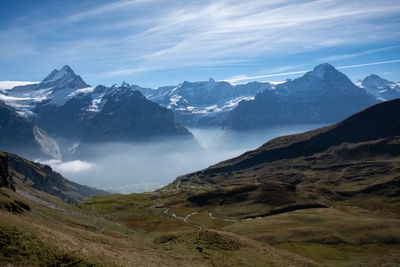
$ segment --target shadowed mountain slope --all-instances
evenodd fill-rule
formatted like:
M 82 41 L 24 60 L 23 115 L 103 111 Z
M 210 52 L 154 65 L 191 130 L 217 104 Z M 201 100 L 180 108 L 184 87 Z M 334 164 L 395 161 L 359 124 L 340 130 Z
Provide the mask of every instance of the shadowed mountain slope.
M 0 101 L 0 149 L 16 153 L 29 157 L 47 157 L 60 158 L 60 152 L 58 147 L 54 140 L 50 138 L 48 134 L 42 129 L 33 124 L 30 120 L 22 116 L 13 108 Z
M 201 171 L 179 177 L 172 185 L 184 191 L 193 192 L 187 194 L 187 201 L 195 205 L 212 207 L 225 206 L 227 213 L 242 217 L 265 216 L 305 208 L 326 207 L 338 202 L 349 201 L 366 207 L 381 198 L 381 208 L 400 211 L 400 174 L 400 120 L 397 115 L 400 111 L 400 99 L 376 105 L 356 114 L 337 124 L 300 134 L 282 137 L 271 140 L 259 148 L 232 159 L 217 164 Z M 192 188 L 197 188 L 194 194 Z
M 14 154 L 4 152 L 0 152 L 0 172 L 2 183 L 5 187 L 13 189 L 15 188 L 21 192 L 29 193 L 32 188 L 36 190 L 42 191 L 59 198 L 65 202 L 76 203 L 92 196 L 108 194 L 107 192 L 75 183 L 66 179 L 58 173 L 53 171 L 49 166 L 27 160 Z
M 236 158 L 219 163 L 205 170 L 205 173 L 232 171 L 251 167 L 260 164 L 279 160 L 310 156 L 310 155 L 324 151 L 331 147 L 339 145 L 343 143 L 356 143 L 368 141 L 400 135 L 400 117 L 397 115 L 400 111 L 400 99 L 395 100 L 376 105 L 358 113 L 337 124 L 300 134 L 280 137 L 272 140 L 253 151 L 248 152 Z

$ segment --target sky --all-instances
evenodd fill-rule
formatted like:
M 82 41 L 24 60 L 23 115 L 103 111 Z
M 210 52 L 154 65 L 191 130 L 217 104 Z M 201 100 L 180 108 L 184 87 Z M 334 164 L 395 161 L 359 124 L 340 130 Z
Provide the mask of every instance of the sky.
M 94 86 L 98 84 L 110 85 L 124 81 L 148 87 L 178 84 L 185 80 L 192 81 L 206 80 L 210 77 L 235 83 L 243 83 L 255 80 L 264 81 L 277 81 L 297 77 L 321 63 L 327 62 L 337 67 L 355 81 L 373 73 L 389 80 L 400 81 L 400 0 L 324 0 L 314 1 L 276 0 L 199 0 L 195 1 L 181 0 L 143 0 L 117 1 L 87 0 L 74 1 L 64 0 L 1 0 L 0 8 L 0 81 L 40 81 L 52 70 L 68 64 L 88 83 Z

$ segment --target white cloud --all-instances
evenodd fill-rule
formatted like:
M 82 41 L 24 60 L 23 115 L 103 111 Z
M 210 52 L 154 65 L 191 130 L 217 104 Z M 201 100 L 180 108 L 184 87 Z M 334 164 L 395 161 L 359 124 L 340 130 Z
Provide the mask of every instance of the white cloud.
M 87 171 L 92 170 L 96 167 L 96 165 L 87 161 L 79 160 L 68 161 L 64 162 L 59 160 L 50 160 L 46 161 L 42 161 L 41 163 L 48 165 L 49 165 L 56 171 L 66 175 L 70 174 L 74 174 Z
M 303 71 L 299 71 L 287 72 L 277 73 L 262 75 L 254 76 L 240 75 L 228 78 L 223 81 L 226 81 L 234 84 L 240 81 L 245 81 L 261 79 L 275 77 L 281 76 L 285 76 L 299 74 L 303 74 L 307 72 L 309 70 L 301 70 Z
M 386 64 L 399 63 L 400 61 L 400 59 L 394 59 L 396 60 L 382 61 L 376 62 L 372 62 L 360 64 L 349 65 L 336 67 L 338 69 L 342 69 L 355 68 L 368 66 L 379 65 Z
M 395 45 L 397 46 L 392 46 L 379 48 L 375 49 L 371 49 L 355 53 L 347 54 L 342 54 L 334 55 L 327 57 L 322 58 L 317 61 L 322 62 L 329 62 L 342 60 L 354 58 L 366 55 L 374 54 L 390 50 L 399 49 L 400 47 L 400 45 Z
M 0 81 L 0 90 L 9 89 L 10 89 L 16 86 L 19 86 L 31 84 L 37 83 L 39 82 L 23 81 Z
M 287 54 L 340 45 L 368 42 L 387 38 L 387 25 L 376 24 L 373 20 L 379 18 L 398 14 L 400 10 L 400 2 L 390 1 L 378 5 L 371 2 L 367 4 L 360 1 L 318 1 L 295 3 L 288 1 L 216 1 L 204 6 L 192 5 L 185 5 L 181 8 L 165 14 L 156 20 L 156 25 L 139 33 L 124 39 L 123 43 L 139 42 L 147 46 L 148 50 L 137 54 L 133 53 L 133 57 L 137 61 L 129 65 L 135 66 L 104 73 L 111 76 L 126 75 L 149 70 L 218 64 L 225 59 L 236 60 L 248 59 L 262 54 L 278 52 Z M 391 36 L 399 35 L 398 31 L 392 29 Z
M 98 16 L 106 13 L 113 12 L 117 12 L 130 7 L 134 7 L 141 4 L 147 4 L 155 1 L 153 0 L 121 0 L 123 1 L 119 1 L 103 5 L 70 15 L 64 22 L 71 23 L 71 22 L 75 22 L 83 20 L 90 18 L 94 16 Z

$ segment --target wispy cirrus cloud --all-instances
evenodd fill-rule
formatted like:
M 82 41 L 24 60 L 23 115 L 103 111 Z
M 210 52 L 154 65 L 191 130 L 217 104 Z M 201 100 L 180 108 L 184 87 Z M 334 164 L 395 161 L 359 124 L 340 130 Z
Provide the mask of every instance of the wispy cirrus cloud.
M 391 46 L 378 48 L 374 49 L 370 49 L 359 52 L 347 54 L 342 54 L 334 55 L 326 57 L 321 58 L 317 61 L 324 62 L 330 62 L 343 60 L 350 59 L 367 55 L 374 54 L 390 50 L 399 49 L 400 49 L 400 45 L 394 45 L 396 46 Z
M 59 15 L 32 19 L 27 15 L 23 23 L 14 22 L 12 31 L 0 27 L 0 65 L 2 59 L 10 62 L 29 56 L 32 61 L 39 61 L 43 64 L 61 65 L 66 60 L 81 65 L 99 77 L 108 78 L 123 77 L 163 70 L 186 69 L 215 66 L 240 66 L 246 62 L 260 62 L 262 58 L 279 55 L 286 56 L 326 48 L 371 43 L 400 38 L 400 21 L 397 16 L 400 12 L 400 2 L 396 0 L 383 0 L 379 2 L 368 0 L 349 1 L 341 0 L 305 1 L 283 0 L 268 1 L 262 0 L 241 1 L 237 0 L 171 1 L 152 0 L 110 1 L 105 4 L 92 4 L 83 9 L 68 8 Z M 329 61 L 360 56 L 362 52 L 334 54 Z M 20 53 L 15 53 L 14 47 L 26 52 L 25 57 Z M 10 38 L 12 32 L 19 32 L 15 38 Z
M 221 59 L 249 59 L 263 54 L 279 52 L 283 54 L 287 54 L 316 49 L 325 47 L 371 41 L 378 38 L 385 38 L 385 26 L 375 24 L 371 20 L 397 14 L 400 10 L 400 4 L 392 2 L 388 5 L 372 6 L 357 2 L 339 1 L 317 1 L 297 3 L 290 1 L 269 2 L 265 1 L 238 2 L 233 1 L 217 1 L 210 4 L 194 9 L 190 5 L 167 14 L 158 21 L 157 25 L 130 37 L 126 42 L 139 40 L 147 44 L 157 43 L 157 40 L 164 40 L 165 44 L 136 57 L 140 64 L 135 64 L 131 67 L 105 73 L 107 75 L 134 74 L 143 70 L 147 71 L 155 69 L 189 67 L 195 65 L 220 64 Z M 367 27 L 358 27 L 359 23 L 363 23 Z M 393 30 L 391 34 L 400 34 Z

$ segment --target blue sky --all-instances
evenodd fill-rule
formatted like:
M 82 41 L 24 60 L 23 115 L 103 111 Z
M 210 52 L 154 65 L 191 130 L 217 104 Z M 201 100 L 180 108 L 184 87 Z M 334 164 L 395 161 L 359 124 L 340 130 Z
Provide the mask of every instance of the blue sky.
M 227 80 L 238 83 L 254 80 L 267 81 L 281 80 L 300 76 L 302 71 L 306 71 L 323 62 L 328 62 L 338 67 L 352 79 L 356 80 L 374 72 L 388 80 L 400 81 L 400 0 L 353 0 L 324 0 L 318 1 L 270 0 L 210 0 L 186 1 L 182 0 L 80 1 L 59 0 L 55 1 L 1 0 L 0 7 L 0 80 L 37 81 L 42 79 L 52 70 L 68 64 L 91 85 L 103 84 L 108 85 L 124 81 L 150 87 L 177 84 L 184 80 L 197 81 L 212 77 L 217 80 Z

